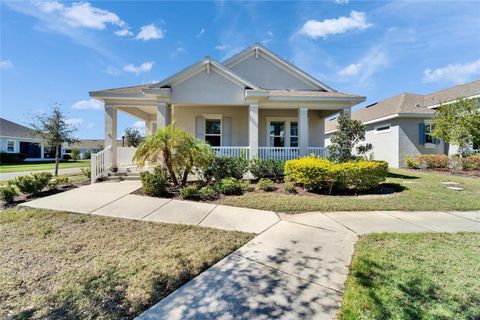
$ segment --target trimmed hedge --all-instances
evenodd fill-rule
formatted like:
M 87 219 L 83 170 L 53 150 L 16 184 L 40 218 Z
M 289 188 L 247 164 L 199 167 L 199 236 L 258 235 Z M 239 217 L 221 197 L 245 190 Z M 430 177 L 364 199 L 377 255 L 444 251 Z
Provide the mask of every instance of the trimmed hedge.
M 166 189 L 168 184 L 167 177 L 164 170 L 161 166 L 154 166 L 153 173 L 148 171 L 141 172 L 140 176 L 142 185 L 142 189 L 147 195 L 156 196 L 161 196 L 167 193 Z
M 204 173 L 207 181 L 210 181 L 212 176 L 217 182 L 226 178 L 234 178 L 238 180 L 242 179 L 244 175 L 248 169 L 248 160 L 242 157 L 216 157 L 212 162 L 208 169 Z
M 272 178 L 276 179 L 283 175 L 284 171 L 284 163 L 280 160 L 255 158 L 250 161 L 249 170 L 253 176 L 257 179 L 268 178 Z
M 11 153 L 1 152 L 0 155 L 0 164 L 13 163 L 19 163 L 24 161 L 26 157 L 26 155 L 25 154 L 17 153 Z
M 420 154 L 412 156 L 405 156 L 404 160 L 407 167 L 417 169 L 421 168 L 426 169 L 443 168 L 447 168 L 449 164 L 449 157 L 444 154 Z
M 480 171 L 480 155 L 472 155 L 463 159 L 463 165 L 465 170 L 476 170 Z
M 306 189 L 314 191 L 327 190 L 329 194 L 334 190 L 339 191 L 352 190 L 365 191 L 376 188 L 381 182 L 385 181 L 388 171 L 388 166 L 386 162 L 376 161 L 351 161 L 337 164 L 326 159 L 311 156 L 287 161 L 285 165 L 285 173 L 287 180 L 303 185 Z

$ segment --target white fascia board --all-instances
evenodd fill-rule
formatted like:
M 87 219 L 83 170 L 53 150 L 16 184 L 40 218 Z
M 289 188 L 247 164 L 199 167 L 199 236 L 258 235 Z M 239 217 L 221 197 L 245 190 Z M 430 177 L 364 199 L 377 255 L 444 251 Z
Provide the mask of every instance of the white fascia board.
M 0 135 L 0 138 L 10 139 L 21 140 L 19 141 L 36 142 L 43 142 L 43 139 L 37 138 L 26 138 L 10 136 Z
M 465 99 L 469 99 L 480 98 L 480 94 L 477 94 L 475 95 L 470 96 L 466 97 L 462 97 Z M 429 106 L 426 108 L 433 109 L 438 108 L 441 104 L 437 104 L 435 105 Z M 446 102 L 442 103 L 444 104 L 449 104 L 454 103 L 458 101 L 458 99 L 456 99 Z

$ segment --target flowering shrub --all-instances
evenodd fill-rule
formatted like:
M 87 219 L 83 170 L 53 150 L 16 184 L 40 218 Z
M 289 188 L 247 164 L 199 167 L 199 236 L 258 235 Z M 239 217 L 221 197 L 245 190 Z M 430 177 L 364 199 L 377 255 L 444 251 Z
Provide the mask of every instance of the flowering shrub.
M 407 167 L 415 169 L 422 168 L 422 169 L 447 168 L 449 163 L 449 159 L 447 155 L 441 154 L 420 154 L 412 156 L 405 156 L 404 160 Z
M 388 166 L 386 162 L 374 161 L 351 161 L 337 164 L 325 159 L 311 156 L 299 159 L 286 161 L 285 172 L 287 179 L 303 185 L 306 189 L 317 191 L 325 188 L 330 194 L 333 189 L 340 191 L 350 189 L 364 191 L 376 188 L 381 182 L 385 181 L 388 170 Z

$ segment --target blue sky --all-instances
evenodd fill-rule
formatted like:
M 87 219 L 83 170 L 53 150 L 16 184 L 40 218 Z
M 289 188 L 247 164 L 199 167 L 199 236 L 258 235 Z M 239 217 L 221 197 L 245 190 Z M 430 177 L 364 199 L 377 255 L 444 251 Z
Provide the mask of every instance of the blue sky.
M 207 55 L 222 60 L 255 42 L 261 42 L 280 55 L 337 90 L 366 96 L 369 103 L 403 92 L 427 93 L 460 83 L 480 78 L 480 1 L 362 2 L 344 0 L 315 2 L 143 2 L 137 1 L 61 2 L 55 1 L 0 2 L 1 36 L 0 54 L 1 62 L 1 94 L 0 101 L 1 117 L 23 124 L 29 124 L 32 113 L 45 111 L 55 102 L 61 103 L 71 122 L 78 126 L 78 136 L 82 138 L 103 138 L 103 112 L 100 104 L 89 99 L 88 91 L 159 81 Z M 136 119 L 122 114 L 119 118 L 119 133 L 126 127 L 135 125 Z

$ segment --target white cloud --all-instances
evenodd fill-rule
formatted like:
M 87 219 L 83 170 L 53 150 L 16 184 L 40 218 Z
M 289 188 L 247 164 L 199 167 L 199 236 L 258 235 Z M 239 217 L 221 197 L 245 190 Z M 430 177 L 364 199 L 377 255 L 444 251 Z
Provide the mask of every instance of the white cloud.
M 10 69 L 14 67 L 14 65 L 12 61 L 7 59 L 3 60 L 1 60 L 0 63 L 0 68 L 1 70 Z
M 165 35 L 163 30 L 153 24 L 149 24 L 141 27 L 140 31 L 135 38 L 136 39 L 146 41 L 156 39 L 160 39 L 164 38 Z
M 96 110 L 103 109 L 104 105 L 104 103 L 100 101 L 94 99 L 90 99 L 88 100 L 81 100 L 72 105 L 71 109 L 82 110 Z
M 114 76 L 118 76 L 120 73 L 120 71 L 114 67 L 110 66 L 104 71 L 108 74 Z
M 346 16 L 340 17 L 336 19 L 327 19 L 322 21 L 314 20 L 308 20 L 299 31 L 299 34 L 302 34 L 314 39 L 321 37 L 325 37 L 329 35 L 343 33 L 347 31 L 358 29 L 360 30 L 365 29 L 371 26 L 366 20 L 366 16 L 364 12 L 351 11 L 350 16 Z
M 337 4 L 343 5 L 344 4 L 348 4 L 349 2 L 349 0 L 334 0 L 334 3 Z
M 69 7 L 64 7 L 64 12 L 63 14 L 69 24 L 74 27 L 82 27 L 95 29 L 100 30 L 106 29 L 106 23 L 122 27 L 126 24 L 116 15 L 117 14 L 102 9 L 91 6 L 91 4 L 87 2 L 83 3 L 74 3 Z
M 438 68 L 433 70 L 429 69 L 424 70 L 423 82 L 427 83 L 430 82 L 450 82 L 456 84 L 464 83 L 472 79 L 472 78 L 480 76 L 480 59 L 469 63 L 461 64 L 450 64 L 444 67 Z
M 62 10 L 64 8 L 63 4 L 57 1 L 37 1 L 35 2 L 37 6 L 42 12 L 49 13 Z
M 83 119 L 81 118 L 69 118 L 71 119 L 66 119 L 65 122 L 67 124 L 77 126 L 83 123 Z
M 217 50 L 222 51 L 227 49 L 231 46 L 229 45 L 222 44 L 215 46 L 214 49 Z
M 202 28 L 196 36 L 198 38 L 202 37 L 206 30 L 205 28 Z
M 152 69 L 154 62 L 152 61 L 148 62 L 145 62 L 138 66 L 134 66 L 133 64 L 129 64 L 123 67 L 123 70 L 126 72 L 133 73 L 137 75 L 141 74 L 142 73 L 148 72 Z
M 114 33 L 118 36 L 124 37 L 127 36 L 133 36 L 133 34 L 128 28 L 124 28 L 124 29 L 119 30 L 115 32 Z
M 343 77 L 350 76 L 354 76 L 358 74 L 362 66 L 361 62 L 356 64 L 351 64 L 346 67 L 339 72 L 339 75 Z
M 138 121 L 134 123 L 133 126 L 138 129 L 145 129 L 145 122 L 143 121 Z
M 338 72 L 338 75 L 343 78 L 354 78 L 355 82 L 357 80 L 362 83 L 369 81 L 371 77 L 383 68 L 389 65 L 390 61 L 388 56 L 383 45 L 379 45 L 372 48 L 361 58 L 359 62 L 349 65 Z
M 181 47 L 178 47 L 170 54 L 170 58 L 173 58 L 184 52 L 186 52 L 185 48 Z

